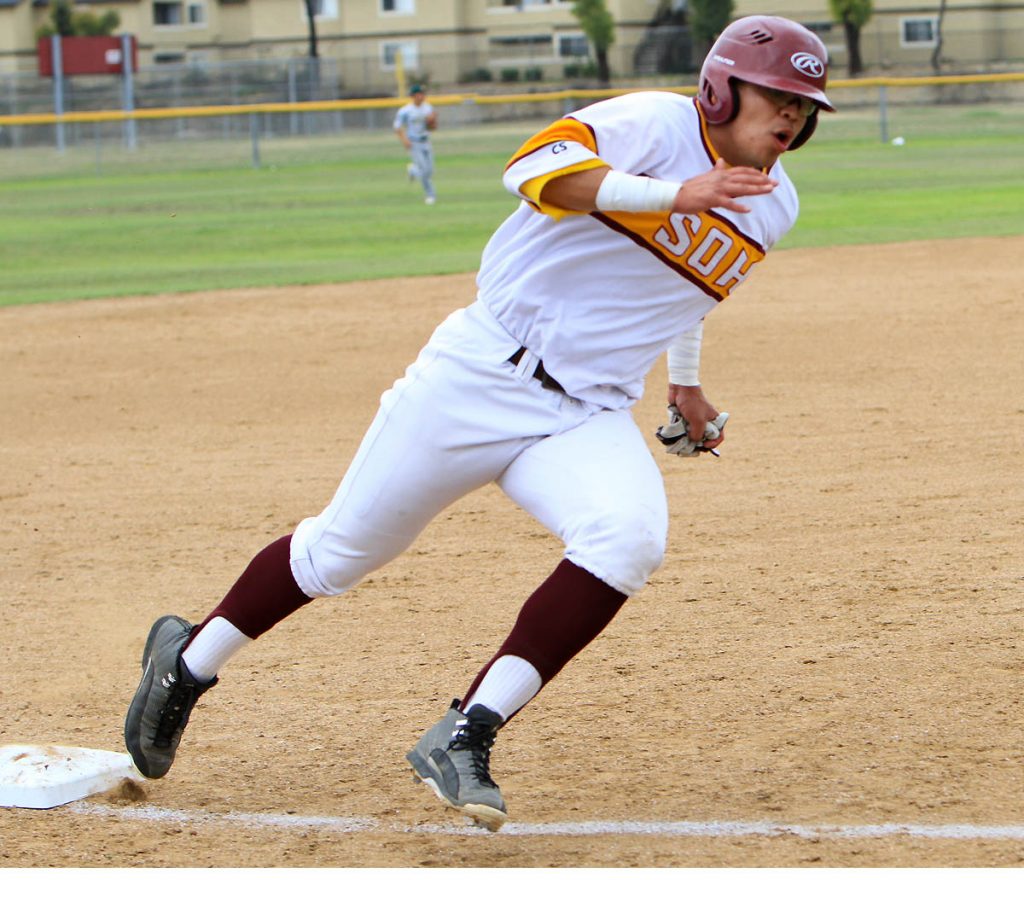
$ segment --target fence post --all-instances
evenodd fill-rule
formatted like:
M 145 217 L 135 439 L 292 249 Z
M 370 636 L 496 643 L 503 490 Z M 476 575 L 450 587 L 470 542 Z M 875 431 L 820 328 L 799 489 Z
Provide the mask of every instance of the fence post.
M 879 104 L 880 126 L 881 139 L 882 143 L 888 143 L 888 116 L 887 93 L 887 86 L 883 84 L 879 86 Z
M 17 74 L 13 73 L 8 78 L 8 100 L 9 112 L 12 116 L 18 114 L 17 78 Z M 21 127 L 15 126 L 9 128 L 12 147 L 18 147 L 21 143 Z
M 184 72 L 183 68 L 175 68 L 173 75 L 173 106 L 179 108 L 183 106 L 183 96 L 182 83 Z M 177 137 L 182 138 L 185 134 L 186 129 L 184 117 L 175 119 Z
M 250 114 L 250 128 L 252 147 L 252 165 L 254 169 L 259 169 L 261 165 L 260 157 L 259 138 L 259 114 L 255 112 Z
M 64 113 L 64 95 L 62 49 L 61 36 L 55 33 L 51 37 L 54 89 L 54 111 L 58 118 L 62 117 Z M 65 140 L 64 123 L 59 118 L 55 126 L 57 150 L 62 153 L 65 149 Z
M 288 85 L 288 103 L 294 105 L 297 100 L 297 94 L 296 73 L 295 66 L 296 58 L 292 57 L 288 59 L 287 73 Z M 291 136 L 298 134 L 298 114 L 293 108 L 289 114 L 289 123 Z
M 93 123 L 94 141 L 94 161 L 95 171 L 98 176 L 102 170 L 101 161 L 102 163 L 102 151 L 101 128 L 101 123 L 97 121 Z
M 134 112 L 134 89 L 132 51 L 132 37 L 124 33 L 121 37 L 122 66 L 123 82 L 123 108 L 126 113 Z M 129 150 L 135 150 L 137 143 L 137 124 L 133 117 L 124 122 L 124 139 L 126 146 Z

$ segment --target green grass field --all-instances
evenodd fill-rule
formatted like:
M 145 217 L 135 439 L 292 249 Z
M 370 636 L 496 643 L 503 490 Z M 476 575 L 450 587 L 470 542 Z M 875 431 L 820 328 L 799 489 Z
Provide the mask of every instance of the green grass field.
M 474 271 L 489 234 L 516 205 L 499 180 L 505 160 L 540 123 L 441 131 L 436 138 L 438 205 L 423 206 L 420 189 L 406 181 L 404 152 L 389 132 L 319 139 L 266 139 L 261 146 L 262 167 L 252 168 L 248 140 L 145 145 L 131 154 L 116 147 L 70 149 L 58 158 L 52 149 L 8 149 L 0 154 L 0 262 L 0 305 L 217 288 L 331 282 L 404 275 Z M 1024 234 L 1024 105 L 983 108 L 967 106 L 894 111 L 889 134 L 905 137 L 903 146 L 881 143 L 871 109 L 826 118 L 813 142 L 785 159 L 801 195 L 801 218 L 782 248 L 979 235 Z

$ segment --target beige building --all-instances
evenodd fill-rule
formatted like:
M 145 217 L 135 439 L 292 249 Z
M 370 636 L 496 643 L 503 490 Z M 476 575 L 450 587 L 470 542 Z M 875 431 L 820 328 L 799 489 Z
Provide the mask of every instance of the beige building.
M 949 4 L 939 26 L 939 0 L 923 3 L 907 3 L 902 0 L 874 0 L 872 17 L 863 29 L 861 37 L 861 56 L 869 75 L 930 74 L 933 56 L 941 30 L 942 44 L 940 53 L 944 73 L 968 73 L 1024 69 L 1024 3 L 1019 0 L 971 0 Z M 797 20 L 819 32 L 831 52 L 835 77 L 846 76 L 847 53 L 842 26 L 832 21 L 826 0 L 784 0 L 771 5 L 771 12 Z M 758 4 L 749 0 L 738 0 L 736 8 L 745 12 L 757 11 Z
M 489 80 L 499 83 L 563 80 L 585 74 L 589 49 L 568 0 L 313 0 L 317 8 L 316 27 L 319 57 L 336 63 L 344 87 L 352 93 L 374 94 L 394 88 L 397 61 L 414 77 L 425 78 L 437 89 L 456 90 L 459 84 Z M 75 7 L 101 13 L 112 8 L 121 16 L 121 31 L 137 36 L 140 68 L 166 64 L 200 65 L 230 61 L 298 58 L 308 56 L 310 43 L 305 0 L 93 0 Z M 967 0 L 950 8 L 944 16 L 942 54 L 947 71 L 966 72 L 1024 68 L 1024 0 Z M 659 72 L 686 72 L 700 56 L 700 49 L 691 47 L 685 29 L 669 27 L 653 31 L 651 26 L 662 5 L 658 0 L 606 0 L 616 24 L 616 39 L 609 55 L 614 78 L 623 81 Z M 928 72 L 938 34 L 938 3 L 909 6 L 895 0 L 876 0 L 874 16 L 863 31 L 861 50 L 868 73 Z M 36 30 L 50 18 L 45 0 L 0 0 L 0 73 L 36 70 Z M 819 31 L 833 55 L 836 75 L 845 75 L 846 54 L 842 28 L 831 21 L 826 0 L 793 0 L 767 5 L 749 0 L 736 0 L 735 16 L 766 11 L 794 18 Z M 669 6 L 685 10 L 685 0 L 670 0 Z

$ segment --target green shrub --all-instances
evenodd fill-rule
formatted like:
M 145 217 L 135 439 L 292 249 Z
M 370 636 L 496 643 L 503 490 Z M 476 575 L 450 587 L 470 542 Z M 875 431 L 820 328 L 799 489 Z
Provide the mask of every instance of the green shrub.
M 461 80 L 463 82 L 489 82 L 493 80 L 493 75 L 490 69 L 485 67 L 479 67 L 464 74 Z
M 518 82 L 520 77 L 520 73 L 518 69 L 512 68 L 503 68 L 500 72 L 500 78 L 501 82 L 509 83 L 510 82 Z
M 595 61 L 581 62 L 566 64 L 563 69 L 563 74 L 565 78 L 596 78 L 598 70 Z
M 112 36 L 121 23 L 120 15 L 116 11 L 110 10 L 99 15 L 91 11 L 75 12 L 69 0 L 50 0 L 50 20 L 42 24 L 36 31 L 37 38 L 52 37 L 55 33 L 65 37 L 84 36 Z
M 87 11 L 73 14 L 72 21 L 75 34 L 82 36 L 111 36 L 120 24 L 120 17 L 117 12 L 111 10 L 100 15 Z

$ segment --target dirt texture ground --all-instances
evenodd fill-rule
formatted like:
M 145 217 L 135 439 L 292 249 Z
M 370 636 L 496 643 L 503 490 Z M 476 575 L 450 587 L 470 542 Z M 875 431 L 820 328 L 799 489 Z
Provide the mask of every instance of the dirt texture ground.
M 605 632 L 502 732 L 491 763 L 514 820 L 501 834 L 470 833 L 408 772 L 403 753 L 464 689 L 506 634 L 522 601 L 562 557 L 559 543 L 490 487 L 446 511 L 405 554 L 344 597 L 311 603 L 240 654 L 195 711 L 173 770 L 165 779 L 48 810 L 0 809 L 0 867 L 587 867 L 1016 866 L 1024 863 L 1024 840 L 989 830 L 1024 823 L 1024 486 L 1024 306 L 1024 237 L 778 252 L 707 323 L 702 373 L 709 398 L 733 414 L 721 458 L 672 459 L 659 451 L 673 518 L 666 564 Z M 473 275 L 330 286 L 251 290 L 33 306 L 0 310 L 0 508 L 0 596 L 5 616 L 0 673 L 0 741 L 123 750 L 122 718 L 138 680 L 140 651 L 153 619 L 170 611 L 200 621 L 256 552 L 327 502 L 385 391 L 446 313 L 473 300 Z M 662 421 L 665 371 L 658 365 L 635 417 L 650 432 Z M 965 836 L 842 832 L 878 824 L 963 825 Z

